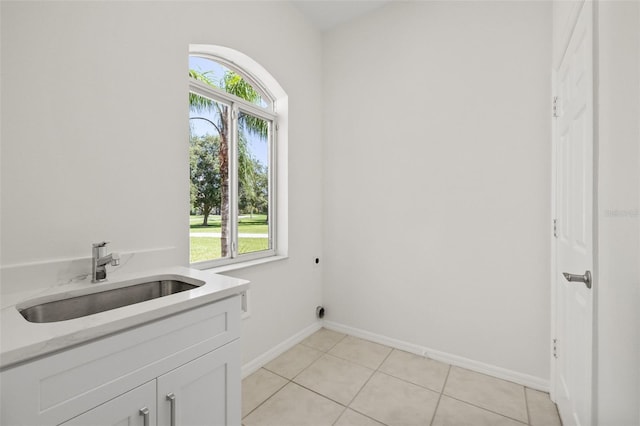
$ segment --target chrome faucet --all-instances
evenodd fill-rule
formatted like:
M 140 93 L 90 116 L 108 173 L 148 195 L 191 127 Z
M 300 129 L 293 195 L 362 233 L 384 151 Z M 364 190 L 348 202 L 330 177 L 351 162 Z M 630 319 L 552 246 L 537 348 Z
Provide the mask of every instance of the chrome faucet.
M 92 244 L 92 283 L 97 283 L 106 280 L 107 276 L 106 265 L 110 264 L 113 266 L 118 266 L 120 262 L 119 255 L 116 253 L 106 254 L 106 246 L 108 242 L 105 241 Z

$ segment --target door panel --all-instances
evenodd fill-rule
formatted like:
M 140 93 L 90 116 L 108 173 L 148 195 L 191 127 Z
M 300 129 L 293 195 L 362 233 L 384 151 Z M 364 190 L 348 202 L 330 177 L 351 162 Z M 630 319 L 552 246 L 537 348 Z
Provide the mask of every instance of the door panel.
M 559 106 L 554 141 L 556 172 L 555 190 L 556 198 L 555 205 L 558 230 L 556 242 L 556 270 L 554 282 L 556 356 L 555 360 L 554 397 L 565 425 L 591 425 L 592 409 L 593 301 L 593 292 L 584 283 L 567 281 L 561 272 L 583 275 L 588 270 L 593 271 L 593 61 L 592 3 L 588 1 L 583 4 L 568 46 L 556 75 L 557 89 Z
M 217 426 L 240 425 L 240 364 L 237 356 L 239 352 L 237 340 L 182 366 L 158 378 L 158 424 L 164 426 L 174 425 L 187 426 Z

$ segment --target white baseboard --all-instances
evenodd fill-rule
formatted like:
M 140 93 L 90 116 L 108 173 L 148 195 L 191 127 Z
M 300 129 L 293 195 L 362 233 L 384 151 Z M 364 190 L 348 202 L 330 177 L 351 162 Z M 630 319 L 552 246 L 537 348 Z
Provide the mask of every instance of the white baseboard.
M 549 392 L 550 386 L 549 380 L 525 374 L 480 362 L 444 352 L 435 350 L 370 332 L 364 330 L 325 320 L 322 324 L 325 328 L 378 343 L 408 352 L 423 356 L 439 361 L 509 381 L 534 389 Z
M 302 330 L 251 361 L 242 366 L 241 377 L 244 378 L 258 370 L 265 365 L 305 339 L 317 331 L 322 327 L 322 321 L 315 322 Z

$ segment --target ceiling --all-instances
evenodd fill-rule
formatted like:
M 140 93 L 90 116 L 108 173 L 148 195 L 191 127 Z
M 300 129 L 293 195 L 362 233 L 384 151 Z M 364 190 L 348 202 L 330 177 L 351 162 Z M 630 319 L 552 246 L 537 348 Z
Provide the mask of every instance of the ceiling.
M 335 26 L 366 14 L 388 3 L 393 0 L 289 0 L 296 7 L 321 31 L 325 31 Z

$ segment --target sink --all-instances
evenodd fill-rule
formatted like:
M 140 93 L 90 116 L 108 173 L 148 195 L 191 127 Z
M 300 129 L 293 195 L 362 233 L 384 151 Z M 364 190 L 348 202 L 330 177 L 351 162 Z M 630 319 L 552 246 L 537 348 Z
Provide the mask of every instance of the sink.
M 21 314 L 27 321 L 35 323 L 48 323 L 73 319 L 130 305 L 194 289 L 200 286 L 194 284 L 172 279 L 168 279 L 142 283 L 114 289 L 47 302 L 20 309 Z

